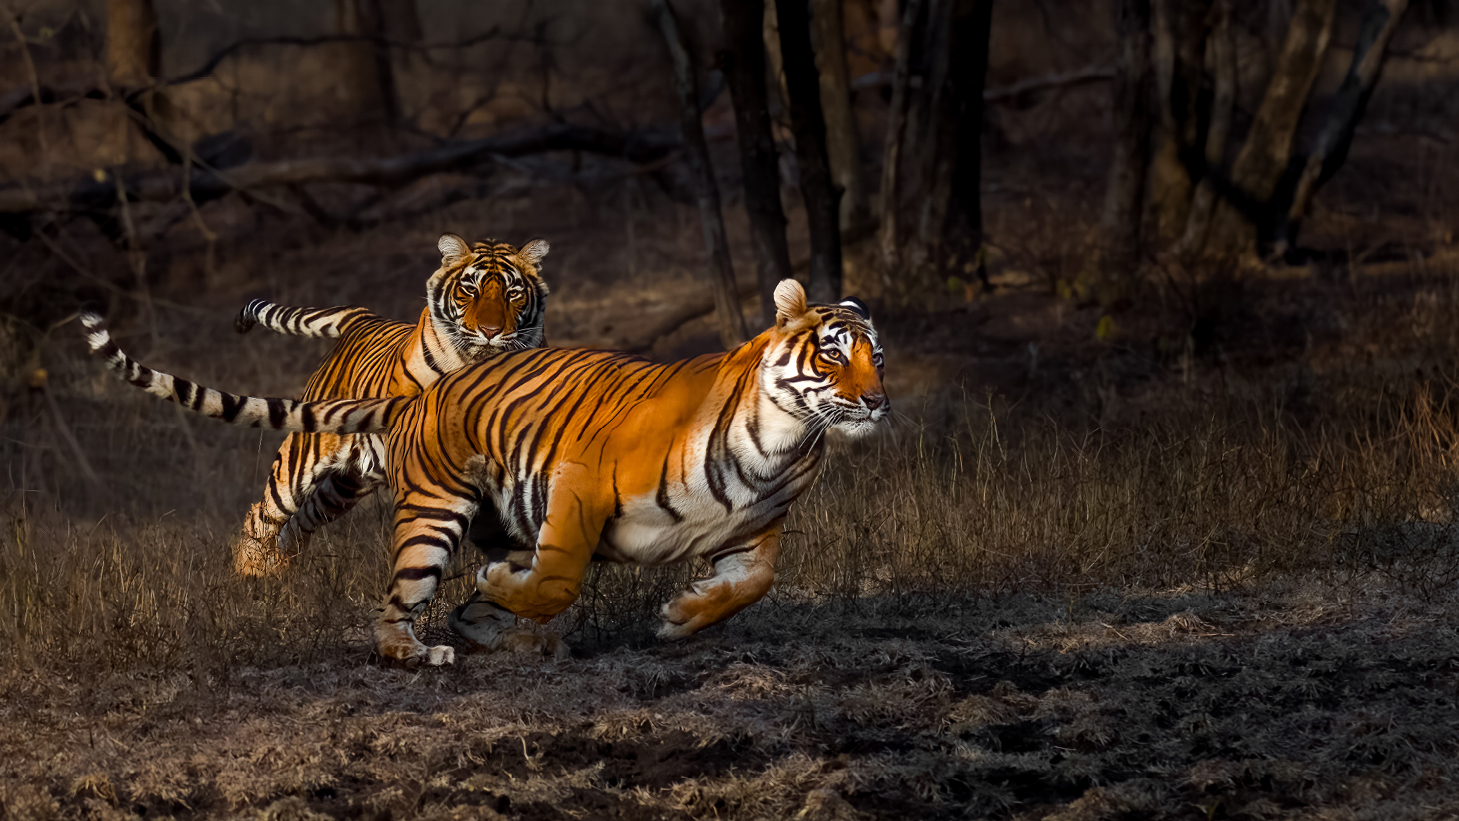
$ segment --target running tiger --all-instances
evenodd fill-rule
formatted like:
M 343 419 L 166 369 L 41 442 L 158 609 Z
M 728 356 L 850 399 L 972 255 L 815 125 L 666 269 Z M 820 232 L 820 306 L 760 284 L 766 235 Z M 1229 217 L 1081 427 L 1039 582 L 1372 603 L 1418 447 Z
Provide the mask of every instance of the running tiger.
M 856 437 L 869 432 L 889 413 L 880 345 L 865 305 L 853 298 L 835 305 L 807 305 L 802 286 L 788 279 L 776 287 L 776 325 L 731 351 L 660 366 L 621 352 L 545 349 L 496 356 L 448 376 L 416 397 L 313 402 L 234 396 L 150 370 L 117 349 L 95 315 L 82 315 L 90 345 L 120 377 L 156 395 L 233 424 L 341 434 L 388 431 L 387 466 L 395 497 L 392 582 L 374 634 L 381 655 L 407 663 L 452 664 L 454 648 L 425 646 L 414 636 L 413 621 L 429 602 L 472 517 L 497 510 L 510 533 L 533 549 L 481 567 L 476 576 L 477 593 L 451 615 L 451 625 L 478 646 L 565 652 L 555 639 L 513 626 L 513 615 L 545 623 L 576 600 L 590 559 L 653 565 L 705 558 L 714 569 L 662 608 L 661 637 L 686 637 L 758 601 L 772 585 L 781 532 L 790 505 L 814 483 L 823 462 L 825 430 L 833 427 Z
M 242 310 L 234 325 L 244 334 L 257 324 L 282 334 L 340 340 L 311 377 L 301 398 L 311 400 L 416 395 L 443 376 L 494 353 L 542 347 L 545 300 L 549 290 L 540 275 L 540 265 L 550 246 L 538 238 L 521 248 L 490 240 L 470 246 L 458 235 L 447 233 L 440 238 L 441 267 L 427 281 L 427 305 L 416 324 L 386 319 L 358 306 L 320 309 L 282 306 L 255 299 Z M 383 437 L 316 432 L 291 434 L 280 447 L 261 500 L 251 507 L 233 551 L 234 570 L 246 576 L 277 574 L 320 526 L 340 517 L 385 481 Z

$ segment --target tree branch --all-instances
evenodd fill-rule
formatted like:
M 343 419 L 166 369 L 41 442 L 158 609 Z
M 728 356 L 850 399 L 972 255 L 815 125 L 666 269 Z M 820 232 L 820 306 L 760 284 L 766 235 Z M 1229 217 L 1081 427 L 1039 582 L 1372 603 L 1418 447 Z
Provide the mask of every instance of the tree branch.
M 554 124 L 541 129 L 453 144 L 392 157 L 370 158 L 316 157 L 246 164 L 227 171 L 194 168 L 187 178 L 187 189 L 196 202 L 217 198 L 235 189 L 240 191 L 324 182 L 345 182 L 389 186 L 400 185 L 424 176 L 489 161 L 493 154 L 508 157 L 558 150 L 575 150 L 618 157 L 637 164 L 653 163 L 678 149 L 679 140 L 654 132 L 627 133 L 571 124 Z M 116 183 L 105 177 L 99 180 L 88 177 L 81 180 L 33 188 L 21 186 L 0 189 L 0 213 L 27 213 L 35 211 L 80 212 L 108 209 L 116 203 Z M 150 171 L 124 176 L 122 184 L 130 201 L 167 201 L 183 193 L 182 177 L 174 171 Z

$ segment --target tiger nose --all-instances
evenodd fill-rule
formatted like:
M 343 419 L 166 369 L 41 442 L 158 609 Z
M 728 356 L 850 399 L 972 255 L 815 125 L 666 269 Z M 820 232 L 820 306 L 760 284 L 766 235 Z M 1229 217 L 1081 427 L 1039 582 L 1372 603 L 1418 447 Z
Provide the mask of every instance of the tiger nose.
M 874 411 L 881 408 L 889 408 L 889 398 L 884 394 L 872 394 L 862 396 L 862 401 L 868 410 Z
M 479 332 L 488 338 L 493 338 L 500 334 L 502 328 L 498 325 L 484 325 L 479 327 Z

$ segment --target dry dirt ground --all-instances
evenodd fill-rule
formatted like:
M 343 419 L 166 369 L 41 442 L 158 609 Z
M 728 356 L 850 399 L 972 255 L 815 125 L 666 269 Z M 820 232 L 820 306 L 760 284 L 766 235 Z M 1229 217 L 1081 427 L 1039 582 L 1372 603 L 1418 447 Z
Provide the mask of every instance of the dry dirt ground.
M 83 686 L 43 675 L 11 680 L 0 721 L 0 798 L 7 818 L 469 818 L 490 819 L 885 818 L 1133 819 L 1300 818 L 1433 819 L 1459 815 L 1459 618 L 1452 599 L 1426 602 L 1388 593 L 1380 584 L 1341 588 L 1310 579 L 1264 586 L 1265 593 L 1094 593 L 1065 603 L 1020 596 L 935 602 L 871 600 L 852 605 L 762 604 L 721 628 L 682 644 L 661 644 L 632 631 L 609 638 L 579 635 L 574 659 L 557 662 L 498 655 L 469 655 L 453 668 L 412 672 L 373 665 L 363 639 L 330 644 L 299 666 L 237 669 L 227 675 L 118 673 Z

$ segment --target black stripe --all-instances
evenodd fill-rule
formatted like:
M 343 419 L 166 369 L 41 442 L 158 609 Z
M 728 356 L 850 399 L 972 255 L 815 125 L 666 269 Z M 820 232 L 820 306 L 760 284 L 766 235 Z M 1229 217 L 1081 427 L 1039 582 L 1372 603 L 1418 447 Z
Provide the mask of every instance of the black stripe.
M 283 427 L 286 412 L 283 400 L 275 398 L 269 398 L 266 403 L 268 410 L 270 426 L 275 429 Z
M 405 580 L 412 581 L 421 581 L 429 578 L 438 582 L 441 577 L 443 571 L 438 567 L 432 566 L 423 568 L 402 568 L 395 571 L 393 578 L 397 581 Z
M 666 454 L 661 471 L 661 477 L 655 497 L 656 504 L 668 512 L 675 523 L 683 522 L 683 516 L 676 510 L 672 506 L 668 495 L 667 478 L 668 455 Z

